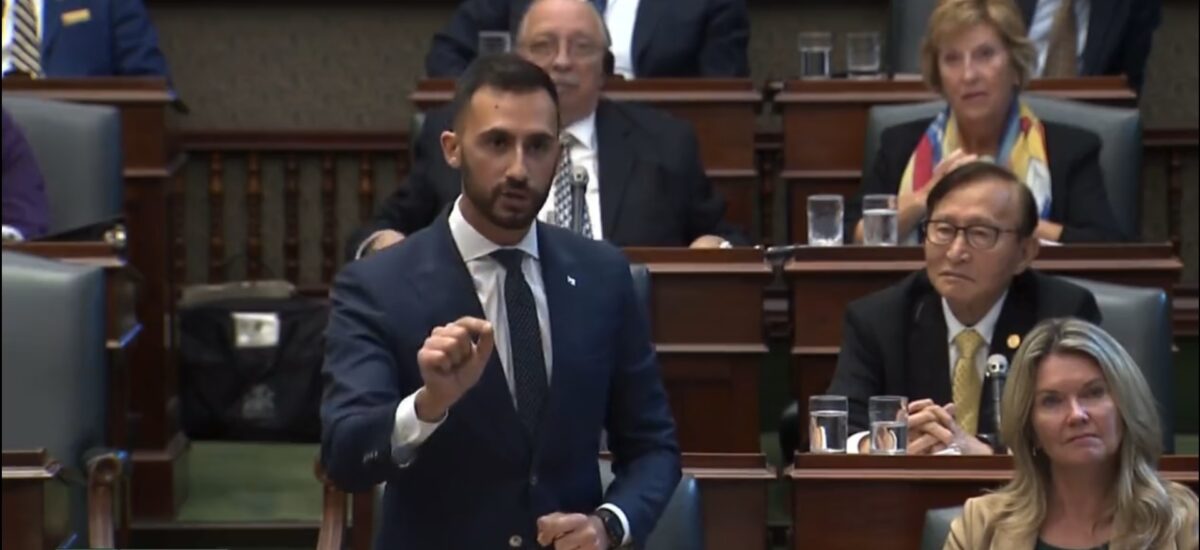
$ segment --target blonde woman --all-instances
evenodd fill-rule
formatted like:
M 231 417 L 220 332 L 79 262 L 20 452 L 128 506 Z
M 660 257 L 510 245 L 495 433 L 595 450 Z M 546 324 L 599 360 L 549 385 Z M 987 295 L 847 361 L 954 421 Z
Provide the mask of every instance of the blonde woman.
M 1012 0 L 941 0 L 931 15 L 921 51 L 922 74 L 926 84 L 944 98 L 948 107 L 936 116 L 888 128 L 880 136 L 880 147 L 871 171 L 864 173 L 859 192 L 845 210 L 846 234 L 862 242 L 861 200 L 865 194 L 898 194 L 898 230 L 903 239 L 916 243 L 921 221 L 926 217 L 926 198 L 946 173 L 973 161 L 988 159 L 1011 170 L 1028 186 L 1036 199 L 1039 221 L 1035 233 L 1040 240 L 1067 242 L 1103 242 L 1127 240 L 1114 220 L 1099 165 L 1100 140 L 1094 133 L 1072 126 L 1043 121 L 1020 97 L 1035 64 L 1036 50 L 1026 35 L 1023 17 Z
M 1076 319 L 1050 319 L 1033 328 L 1018 351 L 1003 395 L 1001 436 L 1014 456 L 1015 478 L 999 492 L 967 500 L 962 517 L 954 521 L 945 549 L 1049 550 L 1062 549 L 1145 550 L 1197 549 L 1197 496 L 1182 486 L 1159 478 L 1155 466 L 1161 454 L 1161 431 L 1155 402 L 1137 364 L 1113 338 L 1096 325 Z

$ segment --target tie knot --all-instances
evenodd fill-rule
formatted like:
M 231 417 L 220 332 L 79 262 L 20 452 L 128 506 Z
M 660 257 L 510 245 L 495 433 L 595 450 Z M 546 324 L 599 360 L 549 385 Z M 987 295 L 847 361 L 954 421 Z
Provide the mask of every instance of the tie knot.
M 514 248 L 503 248 L 493 252 L 491 255 L 505 268 L 506 272 L 520 271 L 521 267 L 521 262 L 525 255 L 522 250 Z
M 954 339 L 954 344 L 962 357 L 973 357 L 984 343 L 984 339 L 976 330 L 967 328 L 961 331 Z

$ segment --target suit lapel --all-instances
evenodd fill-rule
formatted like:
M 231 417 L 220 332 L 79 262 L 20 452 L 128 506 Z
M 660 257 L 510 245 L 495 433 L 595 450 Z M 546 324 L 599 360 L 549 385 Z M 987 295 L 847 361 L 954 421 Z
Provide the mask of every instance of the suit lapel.
M 997 320 L 989 348 L 989 355 L 1000 354 L 1008 360 L 1010 365 L 1016 350 L 1025 336 L 1038 321 L 1037 296 L 1034 277 L 1027 271 L 1014 279 Z
M 1123 22 L 1128 16 L 1129 2 L 1125 0 L 1092 0 L 1088 24 L 1088 33 L 1083 54 L 1083 74 L 1099 74 L 1107 68 L 1102 65 L 1102 60 L 1107 57 L 1109 46 L 1109 35 L 1113 30 L 1113 26 L 1119 22 Z
M 447 214 L 442 213 L 431 227 L 433 239 L 426 259 L 418 270 L 415 282 L 435 316 L 431 322 L 442 325 L 466 316 L 485 318 L 472 278 L 450 233 Z M 479 422 L 479 430 L 494 437 L 497 448 L 508 448 L 516 455 L 524 454 L 529 439 L 516 413 L 499 354 L 494 351 L 480 380 L 463 398 L 472 397 L 478 400 L 479 407 L 475 414 L 467 415 L 472 421 Z
M 45 72 L 47 60 L 50 56 L 55 41 L 58 36 L 62 26 L 61 21 L 61 16 L 64 8 L 62 0 L 45 0 L 42 4 L 41 60 L 43 73 Z
M 568 380 L 577 374 L 569 367 L 572 358 L 577 357 L 577 344 L 572 335 L 577 334 L 566 328 L 580 326 L 580 315 L 576 307 L 577 302 L 572 295 L 578 290 L 572 282 L 582 278 L 582 274 L 576 272 L 574 260 L 567 247 L 560 246 L 552 231 L 543 230 L 543 224 L 537 224 L 540 261 L 549 314 L 552 349 L 552 368 L 549 399 L 541 420 L 539 438 L 536 444 L 540 449 L 540 442 L 557 440 L 553 432 L 564 423 L 555 424 L 554 419 L 570 418 L 563 411 L 566 405 L 566 388 L 572 387 Z
M 930 398 L 940 405 L 952 401 L 952 395 L 949 372 L 949 349 L 947 341 L 947 329 L 939 295 L 933 289 L 922 273 L 915 284 L 912 315 L 914 330 L 910 333 L 907 357 L 909 358 L 908 369 L 910 382 L 909 391 L 918 388 L 930 388 L 930 395 L 910 395 L 912 399 Z
M 639 72 L 642 65 L 641 61 L 649 47 L 652 38 L 655 32 L 655 28 L 665 9 L 667 9 L 666 3 L 659 0 L 640 0 L 635 22 L 632 47 L 632 63 L 635 74 Z
M 612 240 L 618 217 L 625 193 L 630 185 L 635 163 L 635 150 L 627 138 L 631 130 L 628 123 L 620 113 L 616 112 L 616 108 L 605 100 L 601 100 L 597 109 L 596 123 L 601 212 L 603 233 L 606 239 Z

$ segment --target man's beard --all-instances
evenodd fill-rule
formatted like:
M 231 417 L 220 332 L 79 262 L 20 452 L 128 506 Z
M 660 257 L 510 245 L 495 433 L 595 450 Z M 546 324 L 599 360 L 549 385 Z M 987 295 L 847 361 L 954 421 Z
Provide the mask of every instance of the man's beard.
M 549 188 L 540 194 L 530 185 L 528 180 L 507 179 L 504 184 L 496 186 L 489 191 L 486 186 L 475 182 L 468 164 L 464 162 L 461 167 L 463 191 L 463 195 L 472 203 L 473 207 L 493 224 L 507 230 L 518 230 L 530 227 L 548 197 Z M 498 204 L 504 191 L 517 190 L 528 193 L 530 198 L 528 211 L 513 213 L 501 210 Z

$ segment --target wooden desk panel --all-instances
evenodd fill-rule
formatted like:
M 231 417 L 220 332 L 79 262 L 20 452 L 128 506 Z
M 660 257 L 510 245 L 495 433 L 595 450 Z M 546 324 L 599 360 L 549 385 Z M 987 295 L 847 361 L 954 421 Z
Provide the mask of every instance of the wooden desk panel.
M 788 191 L 791 242 L 807 242 L 806 203 L 808 196 L 821 193 L 854 194 L 860 184 L 869 111 L 872 106 L 924 102 L 939 98 L 921 82 L 914 80 L 796 80 L 784 82 L 774 101 L 783 118 L 783 162 L 781 177 Z M 1048 96 L 1135 108 L 1137 99 L 1122 77 L 1085 77 L 1072 79 L 1038 79 L 1031 82 L 1030 91 Z
M 854 300 L 895 283 L 924 266 L 922 249 L 917 247 L 849 247 L 801 248 L 784 268 L 792 293 L 792 395 L 797 399 L 801 418 L 806 418 L 808 397 L 824 392 L 832 379 L 841 342 L 845 307 Z M 1170 300 L 1182 266 L 1169 244 L 1132 244 L 1128 245 L 1088 245 L 1043 247 L 1033 267 L 1048 273 L 1128 285 L 1163 289 Z M 807 434 L 801 432 L 801 442 L 806 447 Z
M 792 485 L 794 532 L 793 546 L 796 550 L 818 548 L 828 550 L 872 548 L 917 549 L 920 545 L 925 513 L 928 509 L 962 505 L 965 500 L 1001 486 L 1012 478 L 1012 458 L 1005 456 L 975 457 L 888 457 L 857 455 L 819 455 L 797 454 L 793 465 L 786 474 Z M 1159 469 L 1167 479 L 1187 485 L 1194 491 L 1198 489 L 1197 455 L 1164 457 Z
M 69 519 L 70 510 L 66 482 L 61 476 L 63 467 L 43 450 L 33 451 L 4 450 L 3 454 L 2 513 L 3 549 L 49 550 L 58 548 L 72 537 Z M 87 544 L 81 538 L 75 544 Z
M 4 79 L 3 93 L 72 102 L 110 105 L 120 109 L 125 193 L 124 221 L 128 238 L 128 260 L 144 278 L 137 313 L 145 332 L 147 344 L 130 349 L 131 405 L 138 421 L 138 448 L 133 451 L 132 503 L 134 515 L 140 518 L 173 518 L 186 493 L 186 472 L 179 462 L 189 446 L 179 426 L 178 384 L 169 327 L 173 310 L 174 282 L 171 277 L 168 244 L 171 239 L 168 193 L 169 180 L 182 162 L 170 133 L 167 107 L 174 101 L 164 78 L 122 77 L 116 78 L 46 79 Z

